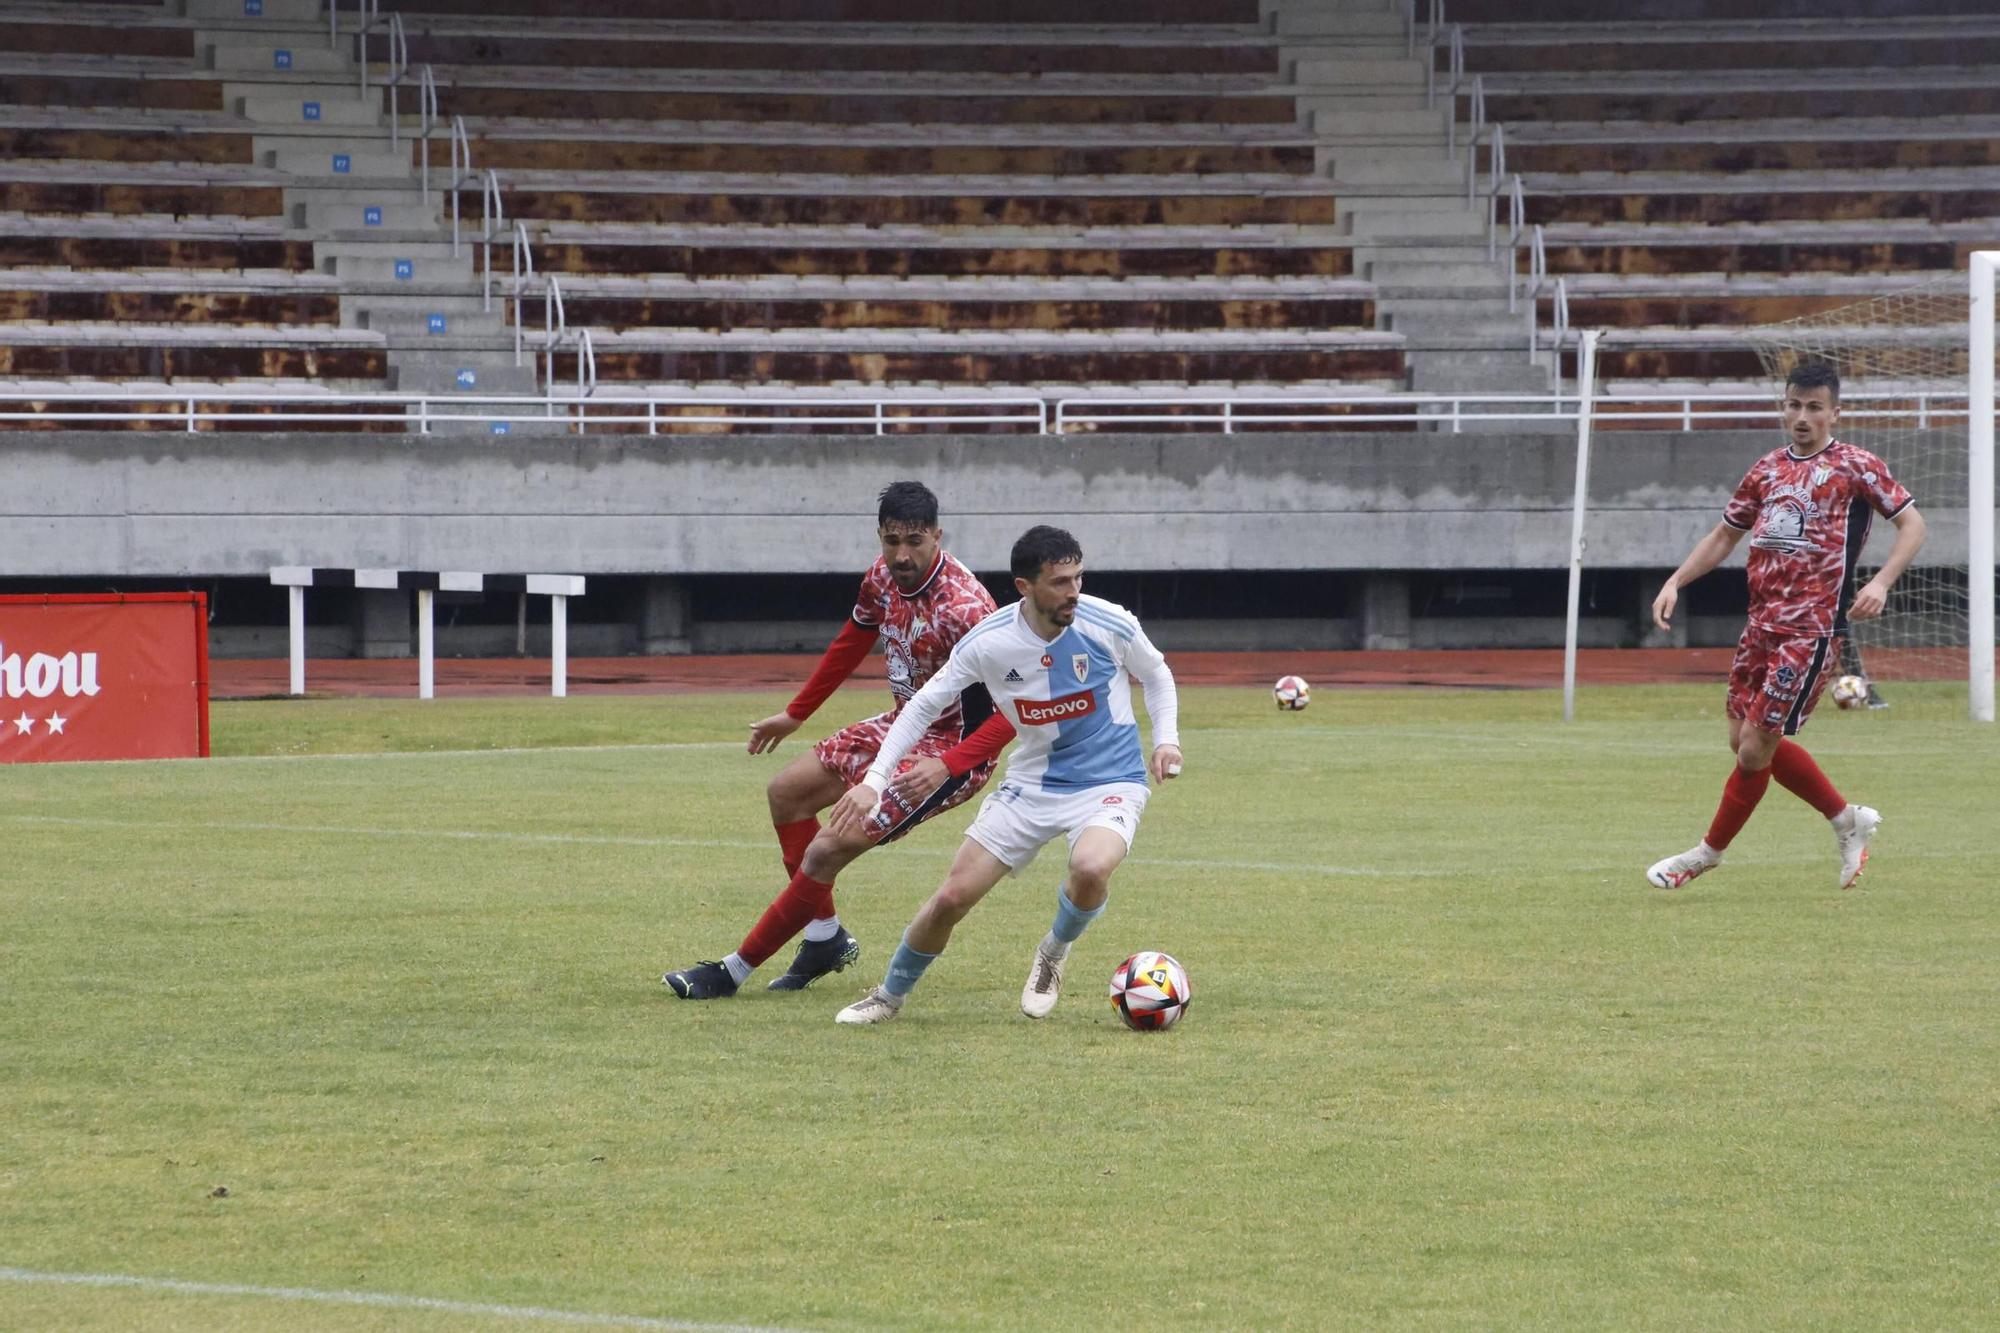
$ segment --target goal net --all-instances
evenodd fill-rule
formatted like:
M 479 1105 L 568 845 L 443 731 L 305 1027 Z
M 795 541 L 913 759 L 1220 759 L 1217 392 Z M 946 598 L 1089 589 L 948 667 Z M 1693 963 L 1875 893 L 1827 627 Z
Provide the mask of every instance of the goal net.
M 1928 521 L 1929 536 L 1924 549 L 1897 583 L 1881 618 L 1853 623 L 1841 672 L 1874 681 L 1967 679 L 1971 669 L 1968 528 L 1970 314 L 1972 302 L 1965 274 L 1958 275 L 1756 330 L 1750 334 L 1767 373 L 1780 384 L 1801 361 L 1822 360 L 1833 365 L 1842 379 L 1842 414 L 1835 436 L 1877 454 L 1911 493 Z M 1886 556 L 1895 535 L 1892 524 L 1877 519 L 1857 572 L 1857 583 L 1865 583 Z

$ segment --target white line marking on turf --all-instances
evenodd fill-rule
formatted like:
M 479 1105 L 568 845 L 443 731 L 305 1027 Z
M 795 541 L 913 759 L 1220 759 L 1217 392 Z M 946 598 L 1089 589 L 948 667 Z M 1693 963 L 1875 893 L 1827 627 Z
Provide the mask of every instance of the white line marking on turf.
M 779 1329 L 760 1326 L 716 1323 L 484 1303 L 383 1293 L 214 1283 L 113 1274 L 48 1272 L 0 1266 L 0 1281 L 28 1284 L 130 1289 L 181 1294 L 263 1298 L 289 1301 L 426 1311 L 482 1318 L 515 1319 L 583 1326 L 670 1330 L 680 1333 L 786 1333 Z
M 772 844 L 764 841 L 416 828 L 335 826 L 238 821 L 151 821 L 23 814 L 0 814 L 0 823 L 165 831 L 197 829 L 215 832 L 275 833 L 358 838 L 409 838 L 527 844 L 677 848 L 693 847 L 768 852 Z M 1150 868 L 1210 870 L 1385 879 L 1488 878 L 1516 872 L 1505 866 L 1447 867 L 1356 865 L 1217 858 L 1131 857 L 1129 864 Z M 1817 855 L 1732 855 L 1730 865 L 1778 867 L 1805 864 L 1825 859 Z M 1566 864 L 1561 869 L 1574 874 L 1612 874 L 1643 867 L 1643 853 L 1630 862 Z M 899 855 L 941 860 L 956 855 L 957 845 L 924 847 L 899 846 Z M 1895 859 L 1917 861 L 1964 859 L 1969 852 L 1898 850 Z

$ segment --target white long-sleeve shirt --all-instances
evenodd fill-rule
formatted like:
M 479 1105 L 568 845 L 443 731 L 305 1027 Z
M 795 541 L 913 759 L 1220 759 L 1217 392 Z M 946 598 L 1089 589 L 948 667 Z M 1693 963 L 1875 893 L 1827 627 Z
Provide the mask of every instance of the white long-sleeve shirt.
M 1052 641 L 1044 641 L 1028 624 L 1021 602 L 1006 606 L 984 619 L 956 643 L 947 662 L 906 705 L 863 781 L 877 793 L 884 791 L 901 760 L 935 719 L 968 687 L 982 683 L 1017 731 L 1018 739 L 1008 764 L 1007 781 L 1049 791 L 1071 791 L 1113 783 L 1147 782 L 1148 776 L 1129 685 L 1135 678 L 1143 688 L 1155 746 L 1178 745 L 1176 686 L 1165 659 L 1130 613 L 1113 603 L 1086 595 L 1080 598 L 1073 622 Z

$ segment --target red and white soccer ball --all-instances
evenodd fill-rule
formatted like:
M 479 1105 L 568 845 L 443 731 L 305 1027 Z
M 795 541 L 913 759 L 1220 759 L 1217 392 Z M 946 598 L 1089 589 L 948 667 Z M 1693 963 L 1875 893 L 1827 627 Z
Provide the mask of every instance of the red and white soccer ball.
M 1865 706 L 1869 687 L 1867 679 L 1857 675 L 1843 675 L 1836 679 L 1831 688 L 1831 695 L 1837 706 L 1845 711 Z
M 1185 1013 L 1191 998 L 1191 987 L 1187 973 L 1180 963 L 1170 955 L 1155 951 L 1142 951 L 1127 958 L 1115 971 L 1110 984 L 1111 1005 L 1127 1026 L 1135 1030 L 1152 1031 L 1169 1027 Z
M 1279 679 L 1273 687 L 1273 695 L 1280 710 L 1302 711 L 1310 702 L 1310 686 L 1303 678 L 1295 675 L 1287 675 Z

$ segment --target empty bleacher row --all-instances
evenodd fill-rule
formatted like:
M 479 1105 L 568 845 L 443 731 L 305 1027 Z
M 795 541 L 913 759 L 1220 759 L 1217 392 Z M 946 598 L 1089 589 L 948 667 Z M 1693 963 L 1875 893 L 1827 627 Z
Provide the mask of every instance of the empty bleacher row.
M 869 30 L 852 39 L 738 41 L 745 24 L 663 30 L 656 6 L 582 7 L 560 24 L 533 26 L 409 4 L 414 53 L 436 67 L 443 118 L 466 115 L 475 160 L 504 174 L 503 208 L 533 228 L 535 270 L 564 280 L 568 319 L 597 333 L 601 378 L 646 386 L 1016 386 L 1397 381 L 1401 364 L 1342 248 L 1313 243 L 1337 218 L 1288 96 L 1267 93 L 1277 62 L 1243 5 L 1229 24 L 1076 28 L 1054 43 L 991 24 L 976 44 L 929 26 Z M 129 372 L 244 374 L 192 331 L 199 324 L 242 326 L 245 343 L 296 348 L 322 329 L 343 370 L 374 371 L 353 357 L 368 333 L 286 285 L 315 238 L 285 202 L 289 188 L 219 77 L 200 77 L 209 54 L 163 10 L 141 41 L 111 40 L 81 5 L 41 37 L 35 76 L 14 83 L 0 139 L 8 160 L 0 243 L 21 275 L 7 309 L 20 321 L 66 321 L 88 353 L 70 357 L 40 334 L 16 340 L 14 376 L 114 367 L 120 328 Z M 99 237 L 39 224 L 76 217 L 123 224 Z M 267 356 L 258 363 L 289 374 L 298 362 Z M 163 359 L 156 340 L 189 342 Z M 358 295 L 344 276 L 334 299 Z
M 1483 84 L 1486 114 L 1505 126 L 1506 170 L 1521 175 L 1527 225 L 1540 228 L 1547 273 L 1536 294 L 1545 327 L 1560 278 L 1570 327 L 1606 329 L 1598 364 L 1612 387 L 1688 388 L 1759 381 L 1762 368 L 1742 337 L 1748 327 L 1817 314 L 1964 268 L 1969 251 L 2000 245 L 2000 94 L 2000 14 L 1943 0 L 1791 6 L 1712 0 L 1652 0 L 1606 23 L 1603 6 L 1538 6 L 1535 23 L 1514 22 L 1515 8 L 1483 0 L 1461 0 L 1464 70 Z M 1532 265 L 1529 245 L 1514 255 L 1525 281 Z
M 591 330 L 599 392 L 1243 393 L 1402 389 L 1417 344 L 1526 357 L 1527 333 L 1452 341 L 1421 332 L 1453 317 L 1453 289 L 1398 287 L 1432 252 L 1395 264 L 1359 234 L 1332 150 L 1298 50 L 1247 0 L 1147 5 L 1143 18 L 1107 0 L 918 4 L 911 0 L 577 0 L 552 20 L 519 3 L 395 0 L 411 62 L 435 73 L 439 126 L 462 117 L 470 155 L 528 241 L 531 300 L 483 308 L 471 255 L 449 257 L 436 196 L 365 227 L 350 188 L 381 183 L 415 199 L 412 88 L 402 89 L 402 141 L 392 154 L 375 89 L 353 125 L 272 123 L 353 67 L 325 46 L 322 14 L 268 31 L 215 0 L 0 1 L 0 393 L 118 383 L 179 400 L 213 387 L 434 390 L 478 359 L 480 388 L 502 392 L 519 322 L 531 349 L 541 340 L 544 285 L 558 280 L 567 324 Z M 1759 375 L 1743 329 L 1880 293 L 1954 266 L 2000 234 L 1992 67 L 2000 62 L 2000 23 L 1939 0 L 1923 15 L 1863 19 L 1830 2 L 1800 19 L 1730 0 L 1645 0 L 1604 22 L 1606 7 L 1540 6 L 1533 24 L 1491 0 L 1447 5 L 1524 197 L 1544 268 L 1534 275 L 1525 235 L 1512 254 L 1545 327 L 1560 278 L 1570 326 L 1608 328 L 1600 365 L 1614 386 L 1739 386 Z M 423 260 L 416 282 L 355 246 L 392 237 Z M 325 147 L 360 138 L 349 179 L 325 177 Z M 579 375 L 574 342 L 551 359 L 558 383 Z M 458 196 L 468 221 L 482 206 L 475 179 Z M 434 175 L 449 152 L 441 127 L 430 144 Z

